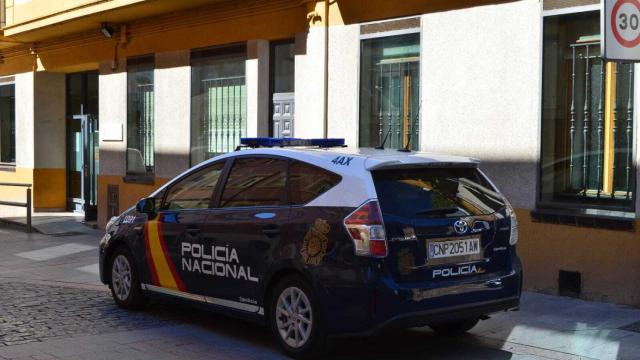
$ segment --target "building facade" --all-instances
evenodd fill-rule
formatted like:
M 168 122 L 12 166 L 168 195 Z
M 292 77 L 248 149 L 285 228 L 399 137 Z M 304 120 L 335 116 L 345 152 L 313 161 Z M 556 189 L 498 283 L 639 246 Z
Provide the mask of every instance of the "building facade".
M 177 2 L 166 0 L 5 0 L 0 53 L 0 182 L 32 182 L 34 211 L 83 211 L 88 219 L 96 218 L 100 225 L 187 168 L 213 156 L 236 149 L 240 136 L 343 137 L 349 146 L 376 147 L 384 140 L 387 147 L 475 156 L 517 210 L 520 226 L 519 249 L 524 265 L 526 289 L 640 306 L 640 248 L 637 206 L 636 72 L 633 64 L 606 62 L 599 57 L 599 2 L 591 0 L 454 1 L 316 0 L 189 0 Z M 22 192 L 1 188 L 2 200 L 20 199 Z M 3 216 L 23 210 L 1 207 Z

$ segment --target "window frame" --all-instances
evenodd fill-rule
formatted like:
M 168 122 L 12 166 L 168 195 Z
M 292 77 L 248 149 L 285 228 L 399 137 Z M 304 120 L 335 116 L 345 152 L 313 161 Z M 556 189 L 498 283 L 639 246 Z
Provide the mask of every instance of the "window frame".
M 13 120 L 12 118 L 13 124 L 14 132 L 12 140 L 12 145 L 14 157 L 14 162 L 4 162 L 0 161 L 0 170 L 4 170 L 15 171 L 17 163 L 17 140 L 16 127 L 17 123 L 16 118 L 16 88 L 15 78 L 12 76 L 5 78 L 0 78 L 0 86 L 13 86 L 14 99 L 13 106 Z
M 172 181 L 166 188 L 162 189 L 162 194 L 158 208 L 160 212 L 189 211 L 198 211 L 216 209 L 215 204 L 219 192 L 221 195 L 221 188 L 223 183 L 226 183 L 226 179 L 229 172 L 231 162 L 229 158 L 219 160 L 196 167 Z M 190 208 L 175 210 L 165 209 L 166 200 L 173 187 L 190 176 L 200 171 L 204 171 L 207 169 L 221 163 L 223 163 L 220 176 L 209 198 L 209 204 L 207 208 Z
M 244 74 L 245 78 L 245 88 L 248 84 L 247 81 L 246 64 L 248 57 L 247 42 L 239 42 L 224 45 L 209 47 L 191 49 L 189 62 L 190 72 L 190 77 L 189 94 L 190 98 L 189 103 L 190 108 L 189 113 L 189 154 L 188 158 L 189 162 L 189 166 L 193 167 L 221 155 L 219 154 L 213 157 L 204 159 L 198 163 L 194 163 L 194 155 L 193 153 L 194 145 L 198 145 L 193 140 L 193 124 L 196 117 L 194 113 L 194 67 L 205 64 L 209 61 L 221 57 L 237 55 L 244 58 L 245 66 Z M 245 94 L 244 105 L 246 113 L 245 124 L 245 136 L 248 129 L 248 94 Z
M 423 99 L 423 87 L 425 74 L 422 68 L 424 63 L 424 53 L 423 49 L 424 43 L 424 35 L 422 21 L 420 17 L 418 27 L 413 26 L 400 29 L 390 30 L 363 34 L 359 34 L 357 41 L 357 72 L 358 82 L 356 102 L 356 113 L 357 125 L 355 131 L 356 145 L 361 148 L 360 140 L 361 126 L 360 128 L 362 99 L 361 95 L 363 83 L 362 52 L 363 43 L 368 40 L 372 40 L 391 37 L 418 34 L 420 51 L 418 56 L 419 60 L 418 68 L 419 72 L 418 98 L 419 102 L 418 107 L 418 138 L 410 142 L 415 145 L 417 139 L 417 147 L 419 152 L 421 150 L 424 142 L 422 138 L 424 124 L 423 119 L 422 105 Z M 362 31 L 362 26 L 376 24 L 380 24 L 410 19 L 415 17 L 410 15 L 410 17 L 370 22 L 360 24 L 360 32 Z
M 153 184 L 156 172 L 155 131 L 156 118 L 155 117 L 155 94 L 156 87 L 155 71 L 156 67 L 155 62 L 155 54 L 147 54 L 144 55 L 127 58 L 126 62 L 127 64 L 126 77 L 127 91 L 126 108 L 127 114 L 126 120 L 125 147 L 125 175 L 123 179 L 126 182 L 134 183 Z M 129 89 L 129 67 L 140 68 L 144 68 L 148 65 L 153 74 L 153 127 L 153 147 L 152 151 L 153 157 L 153 170 L 150 172 L 146 171 L 145 173 L 129 172 L 129 157 L 128 153 L 129 137 L 129 123 L 132 119 L 129 118 L 130 111 L 129 107 L 131 99 Z
M 542 11 L 541 15 L 541 35 L 539 56 L 540 62 L 540 96 L 539 101 L 540 121 L 538 129 L 538 153 L 536 163 L 536 189 L 535 206 L 531 214 L 537 213 L 556 214 L 564 219 L 556 222 L 564 223 L 577 224 L 584 218 L 595 219 L 612 219 L 609 221 L 619 221 L 626 222 L 634 219 L 637 211 L 637 195 L 638 185 L 637 172 L 639 167 L 636 162 L 637 152 L 638 110 L 637 106 L 639 93 L 637 86 L 640 77 L 638 73 L 640 68 L 634 64 L 633 85 L 633 124 L 631 136 L 633 143 L 631 149 L 631 172 L 633 179 L 630 185 L 632 192 L 629 205 L 623 206 L 606 204 L 586 203 L 575 201 L 555 201 L 543 200 L 543 184 L 542 180 L 543 172 L 543 145 L 544 101 L 544 86 L 545 76 L 544 72 L 545 48 L 544 44 L 545 20 L 552 17 L 562 17 L 590 13 L 597 14 L 602 19 L 601 7 L 597 4 Z M 593 225 L 577 225 L 584 226 L 604 227 L 597 224 Z M 539 221 L 547 222 L 540 217 Z M 567 221 L 567 217 L 572 218 Z

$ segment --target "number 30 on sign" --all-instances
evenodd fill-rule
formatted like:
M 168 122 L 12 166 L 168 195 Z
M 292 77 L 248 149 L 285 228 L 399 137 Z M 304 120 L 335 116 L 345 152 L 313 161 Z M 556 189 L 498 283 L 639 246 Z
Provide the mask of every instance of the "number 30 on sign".
M 603 5 L 601 20 L 601 39 L 602 53 L 605 58 L 609 60 L 634 61 L 640 61 L 640 0 L 602 0 L 602 7 Z

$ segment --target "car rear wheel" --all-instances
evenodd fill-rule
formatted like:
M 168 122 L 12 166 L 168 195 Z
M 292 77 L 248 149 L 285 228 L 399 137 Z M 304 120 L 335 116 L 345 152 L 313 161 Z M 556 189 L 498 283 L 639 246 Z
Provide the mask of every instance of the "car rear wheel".
M 472 318 L 453 322 L 448 322 L 429 325 L 437 334 L 444 336 L 455 336 L 463 334 L 472 329 L 478 322 L 480 318 Z
M 299 276 L 289 276 L 282 280 L 276 287 L 272 293 L 269 309 L 269 315 L 270 327 L 280 345 L 288 355 L 298 359 L 319 358 L 325 349 L 326 337 L 322 322 L 322 318 L 313 293 L 310 287 Z
M 145 304 L 146 300 L 141 290 L 139 275 L 132 256 L 129 250 L 125 247 L 121 245 L 113 254 L 110 258 L 111 280 L 111 288 L 112 296 L 117 305 L 123 308 L 133 310 L 142 308 Z

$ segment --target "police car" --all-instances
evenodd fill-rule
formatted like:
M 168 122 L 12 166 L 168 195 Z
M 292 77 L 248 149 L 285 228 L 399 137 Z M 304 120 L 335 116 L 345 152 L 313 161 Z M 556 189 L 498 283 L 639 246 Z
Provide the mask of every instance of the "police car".
M 508 201 L 478 168 L 478 161 L 469 158 L 387 150 L 346 148 L 340 139 L 310 140 L 260 138 L 241 140 L 249 148 L 218 156 L 186 171 L 129 210 L 109 222 L 100 245 L 100 269 L 102 282 L 110 286 L 115 303 L 127 309 L 139 309 L 151 295 L 164 295 L 206 305 L 211 309 L 268 326 L 286 353 L 297 358 L 319 355 L 330 336 L 368 334 L 393 327 L 429 326 L 440 334 L 457 334 L 465 332 L 490 313 L 518 308 L 523 276 L 515 245 L 518 239 L 516 216 Z

